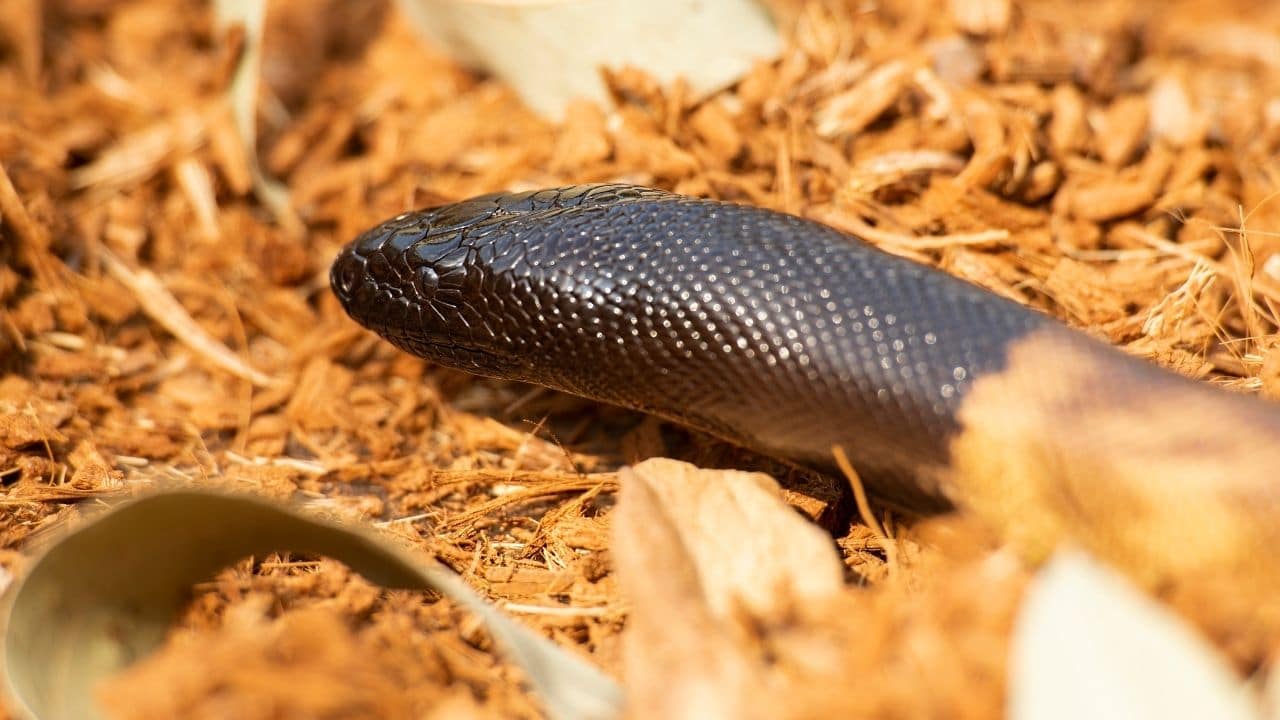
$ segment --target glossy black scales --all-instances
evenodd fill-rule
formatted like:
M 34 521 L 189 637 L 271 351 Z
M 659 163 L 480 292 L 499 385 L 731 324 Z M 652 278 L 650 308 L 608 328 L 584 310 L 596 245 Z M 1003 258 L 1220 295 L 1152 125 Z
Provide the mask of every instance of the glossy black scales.
M 767 210 L 617 184 L 491 195 L 394 218 L 362 235 L 342 252 L 332 267 L 332 285 L 350 316 L 406 350 L 439 363 L 486 375 L 517 379 L 660 415 L 784 459 L 825 469 L 832 466 L 831 446 L 841 444 L 880 494 L 910 505 L 928 504 L 935 489 L 918 485 L 921 469 L 945 465 L 959 401 L 976 377 L 1001 369 L 1009 341 L 1054 321 L 957 279 L 881 251 L 824 225 Z

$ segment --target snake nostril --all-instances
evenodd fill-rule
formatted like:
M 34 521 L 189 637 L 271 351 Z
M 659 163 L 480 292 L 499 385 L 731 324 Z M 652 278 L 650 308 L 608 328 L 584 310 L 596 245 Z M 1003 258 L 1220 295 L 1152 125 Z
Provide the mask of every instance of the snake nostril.
M 363 264 L 347 250 L 342 253 L 334 263 L 331 283 L 339 297 L 345 299 L 352 297 L 362 278 Z

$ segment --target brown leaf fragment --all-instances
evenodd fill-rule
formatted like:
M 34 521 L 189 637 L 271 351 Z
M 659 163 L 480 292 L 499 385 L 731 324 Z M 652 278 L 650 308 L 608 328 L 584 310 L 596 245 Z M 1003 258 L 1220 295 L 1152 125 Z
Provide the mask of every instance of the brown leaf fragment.
M 627 670 L 636 716 L 702 717 L 707 716 L 761 716 L 746 685 L 755 671 L 740 649 L 732 646 L 730 618 L 741 611 L 772 616 L 793 601 L 812 602 L 840 593 L 843 575 L 831 539 L 795 514 L 778 496 L 778 487 L 768 475 L 729 470 L 700 470 L 676 460 L 652 459 L 623 472 L 622 495 L 614 520 L 612 552 L 623 594 L 631 600 L 631 618 L 627 633 Z
M 671 543 L 684 553 L 700 589 L 701 601 L 713 615 L 724 616 L 739 606 L 761 615 L 775 611 L 792 597 L 817 599 L 837 592 L 842 585 L 842 573 L 829 536 L 806 521 L 781 500 L 778 484 L 766 474 L 724 470 L 700 470 L 691 464 L 655 457 L 622 472 L 623 497 L 619 503 L 625 507 L 631 486 L 642 487 L 645 494 L 638 496 L 641 509 L 626 511 L 660 516 L 647 518 L 657 525 L 669 525 L 669 535 L 647 538 L 647 542 Z M 629 553 L 642 551 L 643 546 L 620 530 L 615 533 L 614 552 L 622 563 Z M 661 584 L 659 577 L 636 579 Z
M 624 638 L 624 658 L 629 717 L 643 718 L 749 717 L 750 704 L 745 693 L 752 678 L 748 660 L 737 651 L 727 630 L 720 625 L 710 607 L 696 563 L 682 541 L 678 527 L 664 511 L 661 496 L 641 475 L 633 471 L 625 484 L 614 522 L 613 556 L 621 592 L 633 606 Z

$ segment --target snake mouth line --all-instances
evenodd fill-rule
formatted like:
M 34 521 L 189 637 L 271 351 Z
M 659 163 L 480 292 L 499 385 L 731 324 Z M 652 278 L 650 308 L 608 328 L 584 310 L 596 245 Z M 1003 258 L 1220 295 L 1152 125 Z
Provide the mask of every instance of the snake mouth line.
M 445 332 L 411 333 L 398 328 L 384 328 L 369 326 L 371 330 L 398 348 L 434 364 L 465 370 L 476 374 L 499 379 L 518 379 L 518 363 L 512 358 L 476 343 Z

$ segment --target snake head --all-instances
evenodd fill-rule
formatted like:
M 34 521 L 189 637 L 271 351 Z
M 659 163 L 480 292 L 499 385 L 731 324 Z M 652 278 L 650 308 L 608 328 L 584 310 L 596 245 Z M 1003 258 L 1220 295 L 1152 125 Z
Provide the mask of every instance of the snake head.
M 528 338 L 524 331 L 536 325 L 528 312 L 555 292 L 573 290 L 548 287 L 546 281 L 550 275 L 532 270 L 530 254 L 554 250 L 545 244 L 525 242 L 548 218 L 573 210 L 670 196 L 662 191 L 619 184 L 574 186 L 529 192 L 492 194 L 396 216 L 364 232 L 341 251 L 331 267 L 330 282 L 343 307 L 353 319 L 411 353 L 454 367 L 491 375 L 518 376 Z M 536 273 L 543 283 L 535 298 L 517 298 L 522 290 L 528 291 Z
M 485 316 L 474 305 L 486 274 L 477 264 L 481 251 L 466 232 L 498 214 L 495 204 L 482 197 L 474 200 L 398 215 L 364 232 L 341 251 L 331 267 L 330 283 L 343 308 L 352 318 L 409 352 L 454 366 L 474 367 L 465 357 L 486 350 L 493 338 L 486 328 Z

